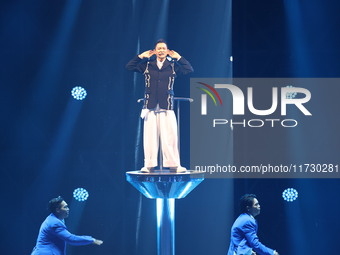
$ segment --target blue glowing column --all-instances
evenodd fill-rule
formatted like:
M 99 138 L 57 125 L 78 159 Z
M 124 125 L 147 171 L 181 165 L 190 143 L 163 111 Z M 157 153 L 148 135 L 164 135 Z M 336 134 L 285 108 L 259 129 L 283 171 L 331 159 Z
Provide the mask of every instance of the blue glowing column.
M 175 254 L 175 239 L 174 235 L 175 231 L 174 221 L 175 217 L 175 201 L 173 198 L 169 199 L 161 199 L 156 199 L 157 207 L 156 205 L 157 215 L 157 236 L 158 254 L 164 254 L 170 255 Z
M 183 198 L 188 194 L 204 180 L 204 174 L 192 171 L 188 171 L 185 173 L 174 173 L 163 171 L 152 173 L 142 173 L 138 171 L 126 172 L 127 180 L 129 182 L 147 198 L 156 199 L 157 221 L 157 247 L 158 255 L 175 255 L 175 199 Z

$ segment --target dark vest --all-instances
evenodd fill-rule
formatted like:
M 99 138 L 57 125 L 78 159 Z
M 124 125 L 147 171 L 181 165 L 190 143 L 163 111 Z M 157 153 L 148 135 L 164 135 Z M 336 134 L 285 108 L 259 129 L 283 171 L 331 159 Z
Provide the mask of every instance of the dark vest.
M 144 108 L 151 109 L 156 108 L 158 103 L 161 109 L 173 110 L 174 105 L 173 100 L 174 94 L 173 87 L 176 76 L 175 68 L 174 65 L 175 65 L 173 61 L 165 60 L 161 69 L 158 68 L 156 59 L 153 61 L 148 61 L 144 72 L 145 82 L 144 107 Z
M 126 66 L 128 70 L 144 74 L 145 80 L 145 84 L 144 107 L 142 108 L 148 109 L 152 109 L 156 108 L 158 103 L 161 109 L 173 110 L 174 106 L 173 102 L 174 94 L 173 87 L 175 79 L 177 75 L 182 75 L 187 74 L 194 71 L 189 62 L 182 56 L 179 60 L 168 58 L 165 60 L 161 69 L 158 68 L 156 59 L 152 57 L 149 59 L 145 58 L 141 59 L 137 56 L 130 60 Z

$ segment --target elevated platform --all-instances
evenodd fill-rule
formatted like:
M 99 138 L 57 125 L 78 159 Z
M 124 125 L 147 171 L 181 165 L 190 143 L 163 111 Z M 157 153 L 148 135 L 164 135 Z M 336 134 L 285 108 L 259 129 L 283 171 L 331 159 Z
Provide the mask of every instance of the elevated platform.
M 143 173 L 139 171 L 131 171 L 126 173 L 126 180 L 130 183 L 147 198 L 156 199 L 157 229 L 157 255 L 175 255 L 175 199 L 180 199 L 186 196 L 204 180 L 204 173 L 188 170 L 184 173 L 179 173 L 168 171 L 163 169 L 153 171 L 150 173 Z
M 148 198 L 154 199 L 158 198 L 167 199 L 171 198 L 178 199 L 184 198 L 187 195 L 204 180 L 204 173 L 188 170 L 184 173 L 178 173 L 165 170 L 155 170 L 150 173 L 143 173 L 139 171 L 131 171 L 126 173 L 126 177 L 128 182 L 132 184 L 135 188 Z

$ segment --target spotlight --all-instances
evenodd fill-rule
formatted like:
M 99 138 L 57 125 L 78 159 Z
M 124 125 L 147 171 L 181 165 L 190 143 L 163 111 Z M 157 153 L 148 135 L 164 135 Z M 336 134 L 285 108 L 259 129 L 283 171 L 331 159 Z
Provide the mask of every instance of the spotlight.
M 81 202 L 87 200 L 87 199 L 89 195 L 89 194 L 86 189 L 82 188 L 78 188 L 74 190 L 73 195 L 73 196 L 76 200 Z
M 72 89 L 71 93 L 74 98 L 74 99 L 79 100 L 84 100 L 87 95 L 87 93 L 85 89 L 79 86 L 77 86 Z
M 286 99 L 292 99 L 296 98 L 297 94 L 297 92 L 287 92 L 286 95 Z M 289 85 L 288 84 L 287 88 L 293 88 L 293 86 Z
M 288 202 L 292 202 L 297 199 L 298 195 L 297 189 L 296 191 L 294 188 L 288 188 L 284 190 L 282 194 L 283 199 Z

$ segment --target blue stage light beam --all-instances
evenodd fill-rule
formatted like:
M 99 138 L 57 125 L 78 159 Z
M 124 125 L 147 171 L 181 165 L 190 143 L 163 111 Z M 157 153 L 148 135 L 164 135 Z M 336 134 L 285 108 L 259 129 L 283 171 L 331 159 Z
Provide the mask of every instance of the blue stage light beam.
M 65 63 L 69 47 L 70 40 L 72 36 L 73 29 L 78 17 L 78 12 L 83 0 L 76 0 L 74 1 L 65 1 L 63 10 L 60 16 L 60 20 L 51 42 L 46 50 L 46 59 L 42 61 L 41 67 L 33 83 L 36 87 L 31 93 L 31 102 L 27 103 L 27 107 L 38 116 L 48 109 L 55 98 L 53 97 L 61 86 L 57 86 Z M 57 184 L 60 177 L 60 168 L 67 150 L 72 132 L 82 105 L 70 101 L 65 110 L 64 117 L 56 131 L 55 138 L 50 150 L 49 155 L 43 164 L 41 173 L 31 186 L 30 191 L 30 196 L 35 197 L 39 196 L 42 190 L 52 191 L 55 187 L 51 185 L 52 181 Z
M 86 189 L 82 188 L 76 188 L 73 193 L 73 195 L 74 199 L 80 202 L 86 201 L 88 199 L 89 195 L 88 191 Z
M 87 92 L 84 88 L 80 86 L 77 86 L 72 89 L 71 94 L 72 95 L 74 99 L 78 100 L 82 100 L 86 98 L 87 94 Z
M 156 25 L 156 29 L 155 34 L 156 34 L 155 38 L 166 38 L 166 34 L 168 27 L 168 22 L 169 4 L 169 0 L 165 0 L 160 2 L 160 7 L 159 5 L 158 9 L 157 6 L 152 6 L 158 10 L 153 13 L 158 13 L 158 20 L 155 25 Z
M 291 0 L 284 1 L 284 5 L 286 12 L 287 30 L 290 46 L 291 53 L 295 60 L 291 62 L 292 69 L 295 73 L 295 75 L 305 77 L 312 72 L 312 62 L 314 62 L 310 60 L 310 55 L 308 51 L 310 44 L 308 41 L 308 34 L 304 26 L 303 10 L 305 10 L 304 6 L 299 2 Z
M 283 199 L 288 202 L 292 202 L 296 200 L 298 197 L 298 193 L 296 189 L 292 188 L 288 188 L 284 190 L 282 194 Z
M 42 63 L 41 68 L 38 73 L 34 84 L 37 84 L 34 100 L 37 98 L 42 98 L 48 101 L 50 98 L 59 87 L 57 84 L 60 78 L 62 68 L 65 64 L 65 60 L 67 56 L 69 48 L 70 40 L 72 36 L 72 33 L 78 17 L 78 13 L 82 3 L 82 0 L 75 0 L 73 1 L 65 1 L 64 8 L 63 12 L 60 15 L 60 20 L 57 28 L 53 38 L 47 50 L 46 59 Z

